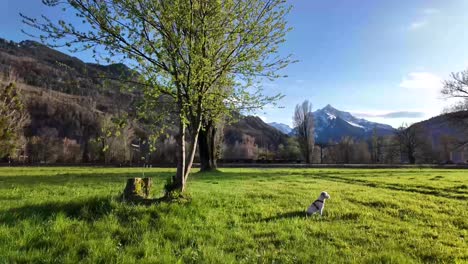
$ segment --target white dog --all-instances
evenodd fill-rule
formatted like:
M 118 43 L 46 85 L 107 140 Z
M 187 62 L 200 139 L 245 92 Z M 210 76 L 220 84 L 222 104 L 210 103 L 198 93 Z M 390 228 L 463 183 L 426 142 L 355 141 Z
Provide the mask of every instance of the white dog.
M 317 200 L 316 200 L 308 207 L 307 212 L 308 215 L 311 215 L 317 212 L 319 212 L 321 216 L 322 215 L 325 203 L 325 200 L 330 198 L 330 195 L 326 192 L 325 191 L 321 193 Z

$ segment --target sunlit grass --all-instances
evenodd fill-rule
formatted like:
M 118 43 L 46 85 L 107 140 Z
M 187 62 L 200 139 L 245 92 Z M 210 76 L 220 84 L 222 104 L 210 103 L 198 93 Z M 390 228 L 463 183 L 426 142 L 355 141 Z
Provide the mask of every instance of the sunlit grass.
M 230 263 L 294 263 L 340 263 L 344 262 L 369 263 L 468 262 L 468 172 L 461 170 L 401 169 L 397 170 L 317 169 L 223 169 L 221 173 L 191 174 L 188 190 L 193 197 L 190 204 L 161 204 L 149 206 L 136 206 L 120 203 L 117 197 L 124 187 L 126 178 L 143 176 L 141 169 L 75 168 L 0 168 L 0 262 L 29 262 L 33 263 L 68 262 L 173 263 L 177 262 Z M 304 210 L 325 189 L 332 197 L 327 201 L 324 216 L 305 217 Z M 175 171 L 170 169 L 144 169 L 145 176 L 154 177 L 154 197 L 162 196 L 162 185 Z

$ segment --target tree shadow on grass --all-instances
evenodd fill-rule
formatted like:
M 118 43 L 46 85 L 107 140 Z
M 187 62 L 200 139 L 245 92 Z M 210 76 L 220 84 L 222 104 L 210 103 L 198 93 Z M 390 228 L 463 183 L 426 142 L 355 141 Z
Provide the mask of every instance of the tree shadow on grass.
M 108 184 L 122 184 L 122 188 L 124 187 L 126 179 L 130 178 L 143 177 L 142 172 L 123 172 L 115 171 L 113 172 L 98 172 L 95 174 L 69 173 L 66 172 L 62 174 L 52 175 L 53 174 L 35 175 L 2 176 L 0 176 L 0 190 L 12 188 L 12 186 L 29 187 L 34 187 L 40 184 L 44 186 L 52 186 L 68 184 L 97 185 L 96 184 L 102 185 L 104 182 Z M 154 181 L 163 182 L 175 173 L 170 172 L 145 172 L 144 177 L 150 177 L 154 179 Z
M 280 220 L 287 219 L 296 219 L 302 218 L 304 219 L 308 217 L 307 213 L 303 210 L 296 210 L 298 211 L 293 211 L 289 212 L 281 213 L 274 216 L 262 219 L 261 221 L 267 222 Z
M 155 219 L 159 217 L 159 213 L 151 209 L 142 209 L 142 206 L 148 208 L 153 205 L 157 205 L 163 203 L 175 203 L 184 204 L 192 201 L 188 198 L 170 199 L 166 197 L 141 199 L 142 200 L 124 201 L 121 196 L 113 197 L 94 197 L 86 199 L 67 201 L 58 201 L 27 205 L 0 211 L 0 224 L 4 224 L 10 226 L 15 226 L 19 221 L 30 220 L 44 222 L 54 218 L 58 215 L 61 214 L 68 218 L 82 221 L 93 222 L 98 220 L 110 214 L 114 214 L 121 222 L 127 222 L 134 217 L 142 213 L 148 213 Z M 125 207 L 120 207 L 119 205 L 125 204 Z
M 44 221 L 53 217 L 58 214 L 63 214 L 67 217 L 80 220 L 89 221 L 95 221 L 110 213 L 113 209 L 110 197 L 95 197 L 84 200 L 80 200 L 65 202 L 50 202 L 30 205 L 26 205 L 21 207 L 13 208 L 0 212 L 0 222 L 9 225 L 15 225 L 18 221 L 32 219 L 42 221 Z

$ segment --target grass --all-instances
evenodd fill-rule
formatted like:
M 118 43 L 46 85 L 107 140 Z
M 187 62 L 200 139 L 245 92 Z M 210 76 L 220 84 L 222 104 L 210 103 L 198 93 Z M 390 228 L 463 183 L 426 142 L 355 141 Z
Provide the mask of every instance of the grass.
M 191 174 L 188 189 L 193 198 L 189 204 L 163 204 L 148 206 L 137 206 L 119 203 L 117 197 L 124 187 L 126 177 L 140 177 L 142 169 L 79 168 L 0 168 L 0 263 L 240 263 L 431 263 L 468 263 L 468 172 L 461 170 L 401 169 L 387 170 L 331 169 L 223 169 L 220 173 Z M 325 189 L 332 197 L 327 202 L 323 216 L 305 217 L 304 210 Z M 175 172 L 170 169 L 145 169 L 145 175 L 155 178 L 154 196 L 160 196 L 165 180 Z

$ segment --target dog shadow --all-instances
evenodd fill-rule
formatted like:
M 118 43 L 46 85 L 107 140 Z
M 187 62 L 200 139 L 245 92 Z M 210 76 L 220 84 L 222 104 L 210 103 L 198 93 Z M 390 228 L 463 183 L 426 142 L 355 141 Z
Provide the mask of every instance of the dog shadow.
M 278 214 L 274 216 L 262 219 L 261 221 L 267 222 L 280 220 L 287 219 L 306 218 L 308 217 L 308 214 L 303 210 L 299 210 L 295 211 L 287 212 L 279 214 Z

